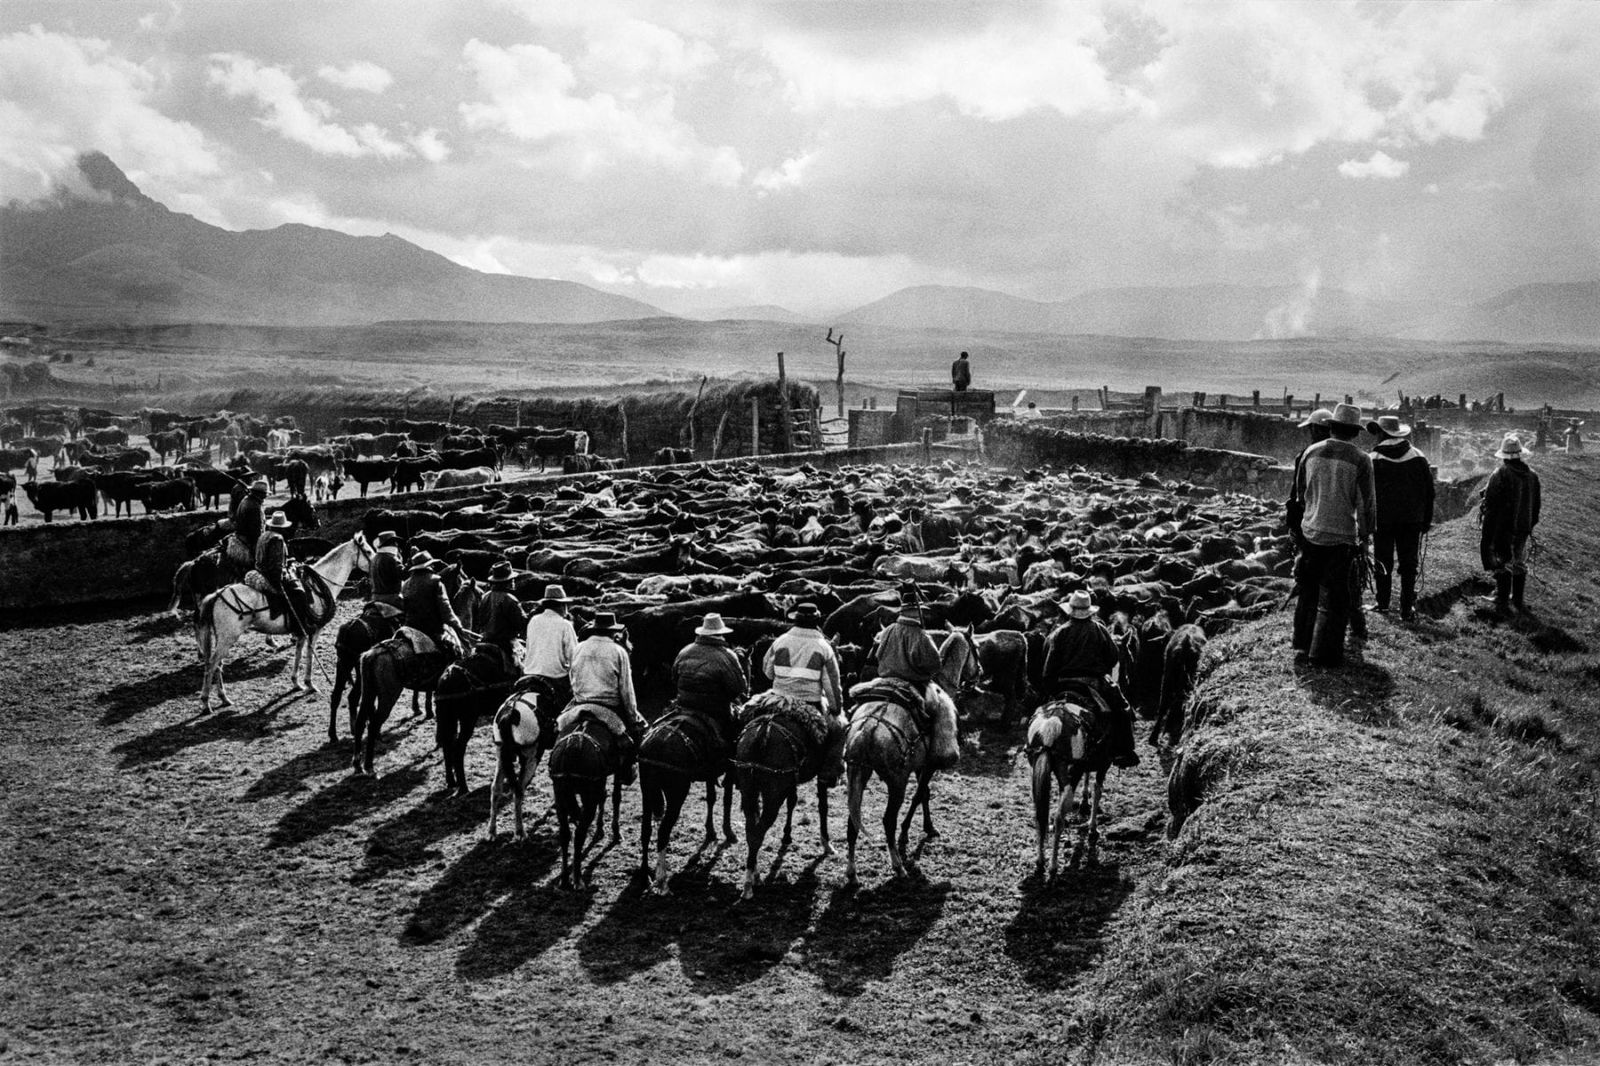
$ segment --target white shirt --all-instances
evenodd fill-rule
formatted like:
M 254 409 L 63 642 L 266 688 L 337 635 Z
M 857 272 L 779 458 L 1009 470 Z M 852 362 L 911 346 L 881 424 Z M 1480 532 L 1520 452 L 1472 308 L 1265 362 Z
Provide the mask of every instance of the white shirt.
M 550 609 L 543 609 L 527 622 L 522 668 L 524 673 L 546 677 L 568 677 L 572 662 L 578 643 L 574 627 L 566 617 Z

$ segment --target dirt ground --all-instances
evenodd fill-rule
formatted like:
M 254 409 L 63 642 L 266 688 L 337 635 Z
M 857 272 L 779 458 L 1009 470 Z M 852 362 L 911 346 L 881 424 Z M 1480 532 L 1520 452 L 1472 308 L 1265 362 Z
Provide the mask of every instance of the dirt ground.
M 325 746 L 326 697 L 289 699 L 286 655 L 249 636 L 230 671 L 234 708 L 199 718 L 194 636 L 151 608 L 44 616 L 0 634 L 4 863 L 0 1058 L 46 1061 L 154 1062 L 268 1058 L 289 1061 L 705 1061 L 744 1057 L 763 1062 L 992 1061 L 1047 1053 L 1073 985 L 1091 968 L 1129 890 L 1159 864 L 1162 782 L 1156 761 L 1108 780 L 1100 861 L 1045 887 L 1032 874 L 1032 833 L 1018 732 L 982 735 L 968 744 L 960 771 L 935 778 L 937 839 L 918 847 L 920 877 L 892 884 L 879 830 L 882 789 L 869 793 L 861 889 L 843 887 L 843 793 L 835 792 L 831 826 L 842 855 L 820 860 L 814 794 L 796 812 L 796 847 L 778 862 L 770 842 L 756 901 L 736 904 L 745 846 L 699 849 L 698 811 L 673 843 L 673 895 L 650 897 L 637 876 L 638 794 L 624 795 L 622 844 L 599 859 L 591 894 L 554 888 L 559 856 L 542 767 L 529 842 L 485 841 L 492 745 L 482 728 L 467 755 L 472 795 L 446 799 L 430 724 L 397 712 L 373 782 L 348 776 L 348 746 Z

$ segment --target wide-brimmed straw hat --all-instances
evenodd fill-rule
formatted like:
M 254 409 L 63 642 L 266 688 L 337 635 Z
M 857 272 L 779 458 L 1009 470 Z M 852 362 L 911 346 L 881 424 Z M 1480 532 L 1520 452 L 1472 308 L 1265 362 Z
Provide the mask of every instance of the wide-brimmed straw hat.
M 1513 433 L 1505 436 L 1499 450 L 1494 453 L 1494 458 L 1505 459 L 1522 459 L 1524 452 L 1523 445 L 1518 436 Z
M 1081 619 L 1089 618 L 1099 610 L 1093 605 L 1090 594 L 1085 590 L 1080 589 L 1071 593 L 1065 606 L 1069 617 Z
M 486 579 L 487 583 L 493 586 L 504 587 L 512 585 L 517 578 L 509 562 L 503 560 L 494 564 Z
M 1406 438 L 1412 433 L 1412 427 L 1401 422 L 1397 415 L 1383 415 L 1374 420 L 1367 423 L 1367 431 L 1375 436 L 1393 438 Z
M 546 585 L 541 603 L 545 605 L 556 604 L 564 604 L 570 601 L 563 585 L 552 583 Z
M 291 529 L 293 524 L 286 515 L 281 511 L 273 513 L 267 520 L 264 525 L 264 529 L 279 530 L 284 530 Z
M 1298 424 L 1299 428 L 1309 428 L 1315 426 L 1326 426 L 1333 418 L 1333 411 L 1324 407 L 1311 412 L 1306 419 Z
M 735 631 L 726 625 L 721 615 L 713 612 L 705 615 L 702 624 L 694 631 L 697 636 L 725 636 L 731 634 Z
M 1330 424 L 1336 424 L 1361 427 L 1364 423 L 1361 407 L 1352 404 L 1340 403 L 1333 410 Z
M 807 602 L 798 604 L 787 616 L 796 626 L 806 628 L 815 628 L 821 624 L 822 618 L 820 610 L 816 604 Z

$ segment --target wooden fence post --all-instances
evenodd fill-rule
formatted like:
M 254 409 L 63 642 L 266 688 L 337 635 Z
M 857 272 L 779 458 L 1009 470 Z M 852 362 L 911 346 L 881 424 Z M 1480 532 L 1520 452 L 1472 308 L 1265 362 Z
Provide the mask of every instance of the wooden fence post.
M 923 465 L 931 465 L 931 454 L 932 432 L 931 428 L 924 427 L 922 431 L 922 443 Z
M 725 430 L 731 410 L 731 404 L 725 406 L 714 434 L 712 445 L 711 458 L 717 460 L 721 449 Z
M 759 422 L 759 401 L 753 396 L 750 400 L 751 434 L 751 456 L 760 455 Z
M 630 450 L 626 401 L 619 401 L 621 446 L 622 456 L 626 462 L 631 454 Z
M 698 451 L 697 414 L 708 379 L 708 375 L 703 375 L 695 398 L 688 413 L 688 441 L 692 456 Z

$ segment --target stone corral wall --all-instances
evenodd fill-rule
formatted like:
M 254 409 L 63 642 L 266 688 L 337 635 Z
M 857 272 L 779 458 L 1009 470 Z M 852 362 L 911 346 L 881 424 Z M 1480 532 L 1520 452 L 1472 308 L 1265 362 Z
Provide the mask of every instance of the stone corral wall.
M 1288 471 L 1269 456 L 1225 450 L 1191 447 L 1182 440 L 1117 437 L 1094 433 L 1078 433 L 1044 426 L 995 421 L 985 430 L 985 446 L 991 460 L 1012 467 L 1080 465 L 1122 477 L 1135 477 L 1148 473 L 1164 479 L 1188 481 L 1230 491 L 1269 492 L 1287 484 Z
M 1307 431 L 1299 429 L 1300 418 L 1285 418 L 1278 414 L 1252 411 L 1230 411 L 1202 408 L 1168 408 L 1161 412 L 1158 435 L 1180 439 L 1195 447 L 1240 451 L 1270 456 L 1288 463 L 1309 443 Z M 1427 455 L 1436 455 L 1441 436 L 1441 430 L 1435 426 L 1414 427 L 1412 442 Z M 1378 439 L 1364 430 L 1355 441 L 1364 450 L 1370 450 Z
M 184 539 L 191 531 L 224 517 L 219 510 L 183 514 L 55 523 L 0 529 L 0 616 L 49 605 L 113 602 L 146 598 L 170 591 L 173 572 L 185 560 Z M 338 542 L 358 531 L 368 510 L 377 507 L 409 507 L 486 495 L 484 485 L 369 499 L 345 498 L 316 505 L 321 527 L 309 535 Z M 759 457 L 756 462 L 777 467 L 808 464 L 821 471 L 853 465 L 924 462 L 921 443 Z M 495 489 L 534 494 L 551 492 L 560 485 L 574 481 L 591 482 L 598 474 L 536 476 L 496 485 Z M 707 462 L 711 467 L 750 460 L 737 458 Z

